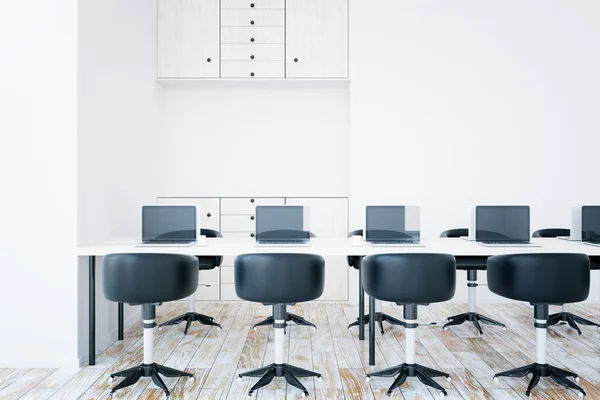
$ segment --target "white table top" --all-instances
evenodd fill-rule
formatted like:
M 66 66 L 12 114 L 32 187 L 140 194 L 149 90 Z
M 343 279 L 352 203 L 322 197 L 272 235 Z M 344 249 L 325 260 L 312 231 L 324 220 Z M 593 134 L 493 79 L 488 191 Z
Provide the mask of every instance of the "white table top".
M 316 238 L 311 240 L 311 246 L 256 246 L 254 240 L 250 238 L 208 238 L 205 246 L 175 247 L 135 247 L 139 241 L 132 239 L 117 240 L 96 245 L 78 247 L 78 256 L 102 256 L 114 253 L 168 253 L 187 254 L 197 256 L 235 256 L 248 253 L 305 253 L 329 256 L 364 255 L 388 253 L 445 253 L 457 256 L 487 256 L 517 253 L 581 253 L 590 256 L 600 256 L 600 247 L 593 246 L 578 242 L 547 238 L 541 239 L 537 238 L 531 240 L 541 247 L 488 247 L 462 239 L 454 238 L 435 238 L 422 240 L 424 247 L 378 247 L 365 245 L 353 247 L 351 239 L 342 238 L 338 239 Z

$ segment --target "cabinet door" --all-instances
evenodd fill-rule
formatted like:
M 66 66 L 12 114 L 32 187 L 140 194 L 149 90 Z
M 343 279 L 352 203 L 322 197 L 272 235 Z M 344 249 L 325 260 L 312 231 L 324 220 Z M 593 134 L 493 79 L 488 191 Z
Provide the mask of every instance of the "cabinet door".
M 291 78 L 348 78 L 348 0 L 286 0 L 286 77 Z
M 220 69 L 219 51 L 220 41 L 220 13 L 219 0 L 157 0 L 157 78 L 218 78 Z
M 157 198 L 157 204 L 168 205 L 195 205 L 198 207 L 199 217 L 199 227 L 202 228 L 220 231 L 220 198 Z
M 300 205 L 308 208 L 309 218 L 309 230 L 315 234 L 316 238 L 346 238 L 348 231 L 348 198 L 286 198 L 286 205 Z M 348 280 L 349 268 L 346 257 L 338 256 L 325 256 L 325 285 L 324 292 L 319 300 L 335 300 L 348 301 Z

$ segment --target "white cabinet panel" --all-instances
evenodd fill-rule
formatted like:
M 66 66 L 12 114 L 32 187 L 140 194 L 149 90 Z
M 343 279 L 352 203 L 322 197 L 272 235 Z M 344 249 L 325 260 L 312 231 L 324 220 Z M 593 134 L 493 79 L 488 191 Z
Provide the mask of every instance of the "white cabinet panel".
M 220 296 L 220 273 L 219 268 L 215 268 L 211 270 L 205 270 L 199 271 L 199 284 L 198 289 L 195 294 L 196 296 L 196 300 L 219 300 Z M 210 285 L 210 287 L 204 286 L 206 285 Z
M 253 240 L 254 236 L 255 236 L 254 232 L 226 232 L 224 231 L 220 233 L 224 234 L 223 235 L 223 237 L 232 238 L 248 239 Z
M 224 61 L 231 61 L 235 60 L 242 61 L 283 61 L 285 58 L 285 44 L 221 44 L 221 59 Z
M 286 198 L 286 205 L 301 205 L 308 208 L 309 218 L 309 230 L 315 234 L 317 238 L 346 238 L 348 231 L 348 198 Z M 346 257 L 334 256 L 327 256 L 325 259 L 325 285 L 324 292 L 319 300 L 337 300 L 348 301 L 348 282 L 349 268 Z
M 258 44 L 263 43 L 270 44 L 285 43 L 285 28 L 281 27 L 221 27 L 221 43 L 246 44 Z
M 234 266 L 235 256 L 224 256 L 223 259 L 222 266 L 232 267 Z
M 285 78 L 285 63 L 282 61 L 222 61 L 221 66 L 221 78 L 247 78 L 251 79 L 270 78 Z
M 164 197 L 157 199 L 157 204 L 168 205 L 197 205 L 199 212 L 199 222 L 200 228 L 210 229 L 220 231 L 220 198 L 169 198 Z
M 241 300 L 236 294 L 235 289 L 235 285 L 233 284 L 222 284 L 221 287 L 221 300 L 229 301 L 234 300 Z
M 232 9 L 256 10 L 259 9 L 284 9 L 285 0 L 221 0 L 221 10 Z
M 223 215 L 221 218 L 221 225 L 223 231 L 232 232 L 251 232 L 255 231 L 255 215 Z
M 230 284 L 235 283 L 234 268 L 235 267 L 221 267 L 221 283 L 224 284 Z
M 291 78 L 348 78 L 348 0 L 286 0 L 286 77 Z
M 255 207 L 261 205 L 285 205 L 285 198 L 221 198 L 221 213 L 225 215 L 238 214 L 251 215 L 255 214 Z
M 218 78 L 220 69 L 219 50 L 220 41 L 219 36 L 219 0 L 157 0 L 157 78 Z
M 281 27 L 285 26 L 285 10 L 221 10 L 221 27 Z

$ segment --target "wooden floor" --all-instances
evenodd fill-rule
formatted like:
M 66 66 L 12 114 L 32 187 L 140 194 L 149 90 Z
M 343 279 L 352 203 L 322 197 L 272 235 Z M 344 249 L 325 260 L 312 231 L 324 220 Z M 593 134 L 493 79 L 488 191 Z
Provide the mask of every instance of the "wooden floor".
M 417 362 L 452 374 L 452 382 L 437 378 L 448 392 L 448 399 L 522 399 L 528 382 L 526 378 L 501 379 L 497 384 L 493 380 L 493 373 L 530 363 L 535 355 L 535 331 L 532 325 L 532 308 L 524 304 L 500 304 L 479 306 L 479 311 L 508 325 L 507 331 L 492 327 L 486 328 L 483 336 L 479 338 L 473 326 L 466 324 L 442 332 L 440 325 L 446 317 L 463 312 L 467 305 L 445 303 L 419 308 L 419 322 L 437 321 L 437 326 L 419 328 L 417 332 Z M 182 334 L 183 327 L 170 327 L 156 333 L 155 362 L 194 373 L 196 378 L 192 383 L 187 379 L 165 379 L 166 384 L 173 389 L 172 399 L 246 399 L 249 388 L 256 382 L 257 378 L 245 378 L 239 383 L 235 378 L 238 373 L 273 362 L 273 330 L 269 326 L 253 331 L 250 326 L 268 315 L 271 309 L 254 303 L 198 303 L 198 311 L 215 317 L 223 326 L 222 331 L 195 324 L 186 337 Z M 364 373 L 403 363 L 404 328 L 387 326 L 385 335 L 377 337 L 377 364 L 372 370 L 368 366 L 368 341 L 359 341 L 357 329 L 349 330 L 345 326 L 356 318 L 358 307 L 335 303 L 310 303 L 296 306 L 292 310 L 317 324 L 318 330 L 314 331 L 306 327 L 290 327 L 286 336 L 286 353 L 291 364 L 321 372 L 325 379 L 321 382 L 310 378 L 302 379 L 312 399 L 383 399 L 392 378 L 375 378 L 369 383 L 365 382 Z M 76 370 L 30 369 L 0 369 L 0 399 L 107 399 L 112 384 L 107 381 L 109 373 L 140 364 L 142 359 L 141 327 L 137 325 L 126 333 L 124 341 L 115 343 L 97 357 L 97 365 Z M 575 331 L 564 326 L 555 326 L 548 331 L 548 363 L 578 372 L 589 399 L 600 399 L 600 331 L 590 327 L 582 327 L 583 335 L 579 338 Z M 258 392 L 258 399 L 301 399 L 301 392 L 287 384 L 282 378 L 277 378 L 270 385 Z M 159 399 L 165 397 L 146 377 L 134 386 L 120 392 L 119 399 Z M 401 399 L 439 398 L 436 390 L 429 390 L 415 378 L 409 378 L 401 391 L 395 390 L 393 398 Z M 543 377 L 533 396 L 540 399 L 577 399 L 576 393 L 565 389 Z M 158 319 L 163 321 L 184 312 L 186 303 L 172 303 L 158 308 Z M 572 311 L 592 319 L 598 319 L 600 311 L 599 305 L 576 305 Z M 401 318 L 400 307 L 385 306 L 384 311 Z

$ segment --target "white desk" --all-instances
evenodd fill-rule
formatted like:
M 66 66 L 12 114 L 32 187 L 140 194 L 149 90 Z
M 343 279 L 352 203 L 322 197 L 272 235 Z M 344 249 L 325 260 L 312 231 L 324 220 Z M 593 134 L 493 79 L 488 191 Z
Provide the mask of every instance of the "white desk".
M 446 253 L 456 256 L 458 269 L 469 269 L 469 265 L 483 265 L 488 256 L 518 253 L 580 253 L 588 255 L 592 261 L 594 269 L 600 269 L 600 247 L 591 246 L 578 242 L 573 242 L 557 239 L 532 239 L 541 247 L 487 247 L 462 239 L 446 238 L 423 239 L 424 247 L 390 247 L 352 246 L 352 239 L 311 239 L 311 246 L 300 247 L 288 246 L 269 247 L 265 246 L 256 246 L 251 239 L 229 238 L 206 239 L 206 246 L 176 247 L 136 247 L 133 240 L 106 243 L 92 246 L 82 246 L 78 248 L 78 256 L 89 256 L 89 365 L 95 365 L 95 257 L 115 253 L 166 253 L 187 254 L 195 256 L 235 256 L 248 253 L 301 253 L 318 254 L 324 256 L 364 256 L 373 254 L 396 253 Z M 370 354 L 369 365 L 375 365 L 375 342 L 374 299 L 370 298 L 370 338 L 369 342 Z M 123 321 L 122 304 L 119 304 L 119 340 L 123 340 Z M 361 340 L 364 336 L 364 326 L 361 322 L 360 330 Z M 362 321 L 363 306 L 359 305 L 360 316 Z

